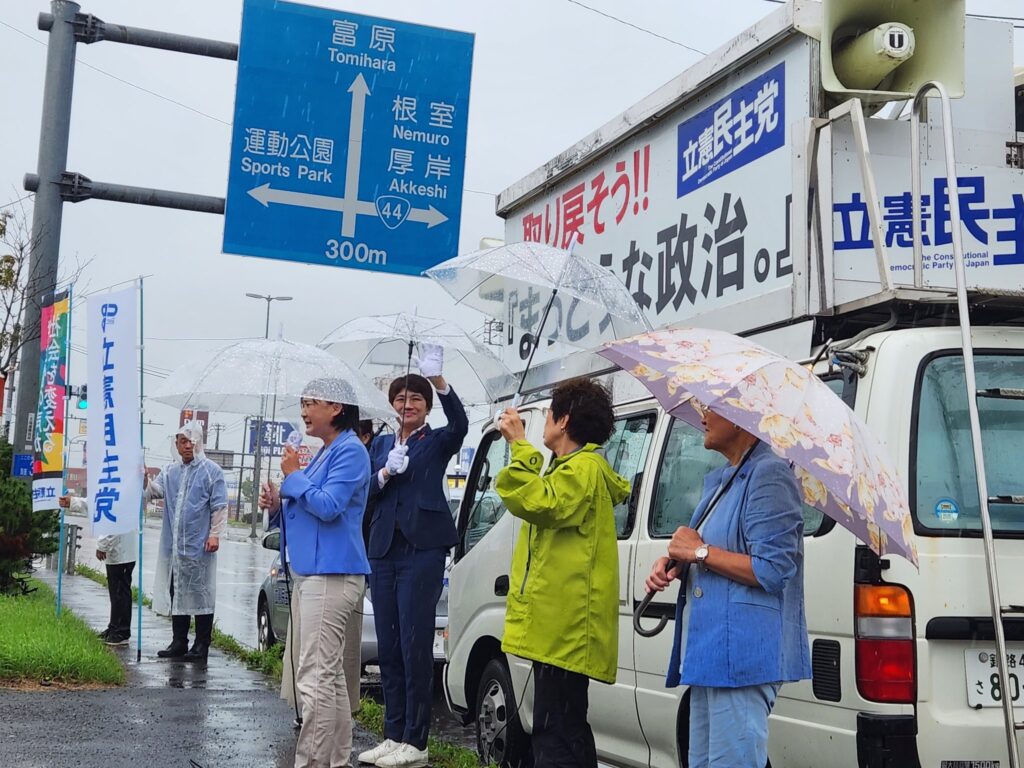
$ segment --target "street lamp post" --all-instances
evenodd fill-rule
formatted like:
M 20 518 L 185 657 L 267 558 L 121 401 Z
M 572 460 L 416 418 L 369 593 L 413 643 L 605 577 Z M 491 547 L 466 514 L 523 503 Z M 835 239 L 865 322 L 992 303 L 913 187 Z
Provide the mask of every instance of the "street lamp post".
M 254 501 L 250 523 L 250 539 L 257 539 L 256 520 L 256 501 L 259 495 L 261 483 L 261 471 L 264 430 L 265 397 L 261 397 L 261 406 L 260 413 L 257 419 L 257 439 L 254 463 L 253 489 Z M 270 316 L 270 306 L 272 301 L 292 301 L 292 296 L 274 296 L 248 292 L 244 295 L 250 298 L 259 299 L 266 301 L 266 311 L 265 338 L 269 338 Z

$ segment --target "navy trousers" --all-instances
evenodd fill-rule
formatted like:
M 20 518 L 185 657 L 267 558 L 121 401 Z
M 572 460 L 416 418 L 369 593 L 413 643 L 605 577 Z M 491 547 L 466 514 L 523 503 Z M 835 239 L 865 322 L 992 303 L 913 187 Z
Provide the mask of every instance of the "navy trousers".
M 396 529 L 390 549 L 384 557 L 371 559 L 370 591 L 376 631 L 385 708 L 384 738 L 426 749 L 431 716 L 433 671 L 433 645 L 436 606 L 441 594 L 446 548 L 418 550 Z

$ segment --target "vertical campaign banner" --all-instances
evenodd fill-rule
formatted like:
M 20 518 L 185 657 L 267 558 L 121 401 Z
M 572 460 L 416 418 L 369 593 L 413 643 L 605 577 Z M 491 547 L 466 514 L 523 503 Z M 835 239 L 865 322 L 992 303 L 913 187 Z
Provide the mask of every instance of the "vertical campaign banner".
M 88 302 L 88 348 L 87 379 L 90 396 L 87 431 L 90 436 L 87 449 L 88 487 L 93 535 L 98 536 L 137 531 L 142 485 L 143 458 L 141 445 L 137 351 L 137 292 L 133 287 L 121 291 L 90 296 Z
M 63 492 L 65 405 L 67 390 L 67 371 L 70 317 L 70 300 L 68 292 L 55 295 L 53 302 L 42 307 L 40 331 L 40 388 L 33 437 L 34 451 L 32 495 L 34 511 L 57 510 L 59 497 Z

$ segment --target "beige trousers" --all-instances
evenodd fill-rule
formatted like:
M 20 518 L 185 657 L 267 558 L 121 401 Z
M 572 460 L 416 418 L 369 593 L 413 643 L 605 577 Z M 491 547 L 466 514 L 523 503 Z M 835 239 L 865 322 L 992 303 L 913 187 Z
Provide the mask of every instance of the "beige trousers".
M 292 602 L 292 629 L 286 655 L 286 672 L 282 679 L 283 695 L 291 693 L 290 669 L 294 644 L 297 643 L 297 670 L 294 679 L 303 721 L 296 745 L 294 768 L 338 768 L 349 764 L 352 748 L 352 717 L 343 661 L 347 623 L 358 604 L 366 581 L 363 575 L 314 575 L 297 579 Z
M 345 641 L 343 657 L 343 666 L 352 715 L 357 715 L 361 708 L 361 677 L 362 671 L 361 648 L 363 621 L 363 608 L 366 589 L 365 578 L 356 606 L 345 625 Z M 283 662 L 281 697 L 294 709 L 293 685 L 294 669 L 292 659 L 293 649 L 296 663 L 298 659 L 299 636 L 298 638 L 300 619 L 295 608 L 287 634 Z M 297 589 L 297 583 L 304 577 L 296 575 L 293 579 L 293 589 Z M 292 600 L 292 606 L 297 605 L 297 600 Z
M 361 710 L 360 697 L 360 690 L 362 668 L 361 657 L 361 645 L 363 621 L 363 599 L 366 589 L 366 581 L 364 576 L 359 592 L 357 603 L 346 624 L 343 666 L 352 714 L 356 714 Z

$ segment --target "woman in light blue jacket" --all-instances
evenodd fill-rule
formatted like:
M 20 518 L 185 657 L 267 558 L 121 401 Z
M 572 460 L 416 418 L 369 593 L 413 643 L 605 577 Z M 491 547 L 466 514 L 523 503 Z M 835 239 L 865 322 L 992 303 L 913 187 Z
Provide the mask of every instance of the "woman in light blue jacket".
M 307 385 L 300 405 L 307 435 L 323 439 L 324 445 L 305 469 L 300 469 L 297 450 L 286 445 L 280 466 L 285 477 L 279 490 L 267 483 L 261 491 L 260 506 L 271 511 L 271 526 L 281 526 L 282 555 L 294 576 L 289 654 L 298 642 L 295 684 L 301 706 L 302 725 L 296 745 L 295 768 L 330 768 L 349 764 L 352 746 L 352 717 L 342 662 L 346 623 L 361 599 L 369 567 L 361 530 L 370 476 L 368 453 L 354 431 L 359 423 L 358 407 L 345 403 L 348 386 L 338 379 L 318 379 Z
M 704 411 L 705 448 L 723 453 L 729 464 L 706 475 L 703 497 L 688 525 L 677 529 L 668 547 L 668 556 L 657 560 L 647 581 L 648 590 L 661 591 L 676 577 L 683 581 L 676 610 L 675 637 L 667 675 L 667 686 L 690 685 L 689 768 L 759 768 L 767 763 L 768 720 L 781 684 L 811 677 L 803 591 L 802 504 L 795 476 L 789 464 L 751 434 L 714 412 Z

